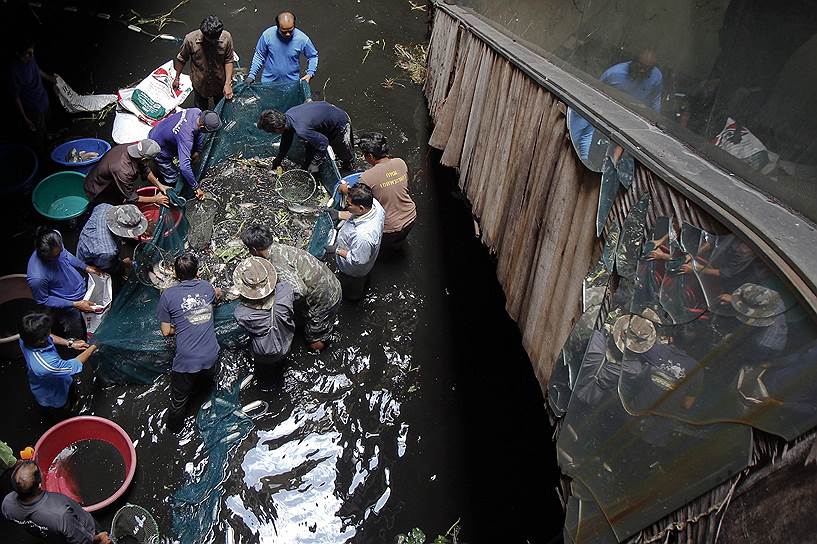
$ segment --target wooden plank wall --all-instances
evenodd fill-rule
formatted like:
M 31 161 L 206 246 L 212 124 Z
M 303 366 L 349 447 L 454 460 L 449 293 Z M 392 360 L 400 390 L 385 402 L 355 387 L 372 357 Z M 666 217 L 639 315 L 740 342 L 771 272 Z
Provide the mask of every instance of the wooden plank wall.
M 428 144 L 443 151 L 441 163 L 459 170 L 459 185 L 468 198 L 479 221 L 482 241 L 497 257 L 497 276 L 505 292 L 507 312 L 520 326 L 523 342 L 544 392 L 555 360 L 580 311 L 582 280 L 593 263 L 602 241 L 594 237 L 600 175 L 585 169 L 571 146 L 565 119 L 566 105 L 442 11 L 435 12 L 428 56 L 428 77 L 424 89 L 435 128 Z M 648 220 L 651 226 L 659 215 L 672 217 L 679 226 L 684 220 L 711 232 L 725 232 L 713 218 L 638 163 L 633 187 L 619 193 L 607 222 L 622 225 L 629 210 L 645 193 L 652 197 Z
M 506 309 L 522 330 L 523 342 L 541 386 L 545 389 L 555 359 L 580 312 L 581 282 L 591 264 L 596 246 L 594 225 L 600 177 L 584 168 L 572 148 L 566 128 L 564 104 L 470 33 L 461 30 L 453 18 L 438 10 L 435 15 L 428 58 L 429 72 L 425 90 L 435 127 L 429 144 L 443 151 L 441 163 L 459 169 L 459 182 L 480 223 L 482 240 L 498 259 L 497 275 L 507 297 Z

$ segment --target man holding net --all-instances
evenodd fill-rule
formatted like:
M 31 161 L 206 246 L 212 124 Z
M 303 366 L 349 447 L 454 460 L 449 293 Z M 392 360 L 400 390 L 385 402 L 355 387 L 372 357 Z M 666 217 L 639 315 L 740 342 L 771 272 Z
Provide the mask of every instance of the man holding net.
M 306 148 L 302 168 L 312 173 L 317 173 L 326 155 L 327 148 L 331 145 L 341 164 L 342 170 L 351 171 L 355 168 L 355 159 L 352 145 L 353 135 L 350 117 L 345 111 L 327 102 L 320 101 L 305 103 L 291 108 L 284 113 L 276 110 L 266 110 L 262 112 L 256 126 L 264 132 L 282 134 L 278 153 L 272 164 L 273 169 L 278 168 L 289 151 L 295 135 L 301 140 Z
M 199 187 L 192 166 L 192 162 L 197 159 L 202 146 L 202 133 L 212 133 L 221 128 L 222 122 L 219 116 L 216 112 L 209 110 L 202 111 L 197 108 L 189 108 L 180 111 L 165 118 L 152 128 L 149 133 L 149 139 L 154 141 L 160 146 L 161 150 L 155 158 L 155 162 L 165 185 L 175 186 L 180 174 L 189 188 L 193 191 L 198 199 L 204 199 L 205 193 Z M 175 157 L 178 161 L 178 167 L 172 162 Z
M 176 351 L 172 365 L 170 381 L 171 393 L 171 404 L 168 416 L 168 428 L 173 432 L 179 432 L 183 426 L 188 402 L 196 386 L 211 386 L 217 375 L 217 361 L 220 349 L 215 332 L 213 306 L 221 296 L 221 290 L 213 287 L 209 282 L 198 279 L 198 259 L 192 253 L 185 253 L 175 259 L 174 266 L 176 278 L 179 283 L 163 291 L 158 305 L 157 314 L 162 335 L 166 337 L 176 336 Z
M 250 225 L 241 232 L 241 239 L 252 255 L 266 258 L 272 263 L 279 277 L 291 285 L 295 294 L 295 305 L 296 311 L 304 321 L 304 336 L 311 350 L 319 351 L 325 348 L 331 336 L 341 297 L 341 286 L 339 281 L 327 266 L 304 250 L 280 244 L 273 243 L 272 233 L 265 227 L 258 225 Z
M 258 40 L 246 81 L 249 85 L 253 84 L 260 72 L 261 82 L 265 83 L 295 80 L 302 79 L 308 83 L 316 72 L 318 65 L 318 52 L 310 38 L 295 26 L 296 18 L 292 12 L 282 12 L 276 18 L 276 25 L 265 30 Z M 300 77 L 300 58 L 302 54 L 307 59 L 308 63 L 305 76 Z
M 149 169 L 148 163 L 160 153 L 161 149 L 154 140 L 144 139 L 133 144 L 124 144 L 115 146 L 105 153 L 95 167 L 89 172 L 84 181 L 84 191 L 93 205 L 101 202 L 117 205 L 125 202 L 134 204 L 138 202 L 168 205 L 168 199 L 165 193 L 167 189 Z M 136 180 L 141 177 L 160 190 L 154 197 L 136 194 Z

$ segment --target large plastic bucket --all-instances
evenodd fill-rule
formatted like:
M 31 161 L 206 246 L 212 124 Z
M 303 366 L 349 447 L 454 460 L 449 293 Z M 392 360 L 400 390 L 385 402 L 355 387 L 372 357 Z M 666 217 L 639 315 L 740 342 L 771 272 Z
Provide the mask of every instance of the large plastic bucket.
M 32 194 L 32 202 L 36 211 L 46 218 L 59 221 L 72 219 L 81 215 L 87 208 L 89 201 L 84 189 L 84 182 L 85 174 L 72 171 L 66 171 L 53 174 L 45 178 L 37 185 Z
M 31 299 L 32 295 L 31 291 L 27 283 L 25 274 L 13 274 L 0 277 L 0 304 L 19 299 Z M 19 344 L 19 334 L 14 334 L 0 337 L 0 358 L 5 359 L 10 359 L 15 358 L 21 355 Z M 13 316 L 17 318 L 22 316 Z
M 3 176 L 0 182 L 0 194 L 23 193 L 30 191 L 34 184 L 39 168 L 39 161 L 35 152 L 27 146 L 16 144 L 1 144 L 0 149 L 0 162 L 3 166 Z
M 122 457 L 125 468 L 125 478 L 123 484 L 108 498 L 100 502 L 83 507 L 86 511 L 91 512 L 101 509 L 111 504 L 123 495 L 133 480 L 137 462 L 135 448 L 129 436 L 119 425 L 107 419 L 95 416 L 79 416 L 64 421 L 50 428 L 37 442 L 35 448 L 36 455 L 35 459 L 43 475 L 43 486 L 46 490 L 58 492 L 56 482 L 48 480 L 47 473 L 49 468 L 58 454 L 67 447 L 79 441 L 93 439 L 105 441 L 113 445 Z
M 66 169 L 84 173 L 88 173 L 101 158 L 106 153 L 111 149 L 111 145 L 107 142 L 103 140 L 95 138 L 84 138 L 73 140 L 60 145 L 53 150 L 51 154 L 52 161 Z M 98 153 L 98 156 L 90 160 L 79 162 L 69 162 L 67 159 L 72 149 L 79 151 L 88 151 Z
M 137 206 L 148 221 L 149 226 L 147 231 L 137 239 L 140 241 L 148 241 L 152 239 L 155 226 L 159 219 L 162 208 L 161 205 L 153 203 L 143 203 L 139 202 Z M 169 212 L 171 214 L 174 229 L 178 228 L 183 216 L 183 211 L 177 207 L 172 207 Z M 159 192 L 158 187 L 150 186 L 140 188 L 136 191 L 139 196 L 156 196 Z M 169 236 L 173 231 L 169 229 L 162 235 Z

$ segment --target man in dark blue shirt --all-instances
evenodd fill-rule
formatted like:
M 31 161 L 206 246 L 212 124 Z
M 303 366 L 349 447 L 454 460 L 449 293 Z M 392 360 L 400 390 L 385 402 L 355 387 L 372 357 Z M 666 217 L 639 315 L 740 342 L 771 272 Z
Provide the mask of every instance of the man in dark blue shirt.
M 343 110 L 327 102 L 319 101 L 305 103 L 291 108 L 285 113 L 275 110 L 265 110 L 259 118 L 257 125 L 261 130 L 282 135 L 278 153 L 272 164 L 273 168 L 277 168 L 286 156 L 296 135 L 303 141 L 305 148 L 303 167 L 313 173 L 318 171 L 326 153 L 327 148 L 330 144 L 340 161 L 343 169 L 350 171 L 356 166 L 352 144 L 352 127 L 349 115 Z
M 161 323 L 162 336 L 176 336 L 176 353 L 172 364 L 171 379 L 171 405 L 168 417 L 168 426 L 171 431 L 178 432 L 182 428 L 186 414 L 186 407 L 194 387 L 199 383 L 212 384 L 217 374 L 217 361 L 220 349 L 216 337 L 213 315 L 213 305 L 221 296 L 221 291 L 208 282 L 197 279 L 198 267 L 198 260 L 193 254 L 185 253 L 177 258 L 174 264 L 175 274 L 180 283 L 166 289 L 162 294 L 158 306 L 157 317 Z
M 98 275 L 103 274 L 99 269 L 78 259 L 63 247 L 62 236 L 58 231 L 48 228 L 39 228 L 35 236 L 35 249 L 29 260 L 27 270 L 27 282 L 32 292 L 32 297 L 36 302 L 49 308 L 54 319 L 54 329 L 61 337 L 86 340 L 86 326 L 81 312 L 91 312 L 95 310 L 89 301 L 83 299 L 87 290 L 87 284 L 82 272 L 92 273 Z

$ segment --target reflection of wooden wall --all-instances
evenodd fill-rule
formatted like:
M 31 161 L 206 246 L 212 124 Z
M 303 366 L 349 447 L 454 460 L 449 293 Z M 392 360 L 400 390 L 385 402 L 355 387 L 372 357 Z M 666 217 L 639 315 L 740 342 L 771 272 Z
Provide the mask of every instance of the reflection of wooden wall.
M 436 10 L 428 58 L 428 75 L 425 90 L 435 127 L 429 145 L 442 150 L 441 163 L 459 169 L 459 183 L 480 223 L 482 240 L 498 259 L 497 275 L 507 297 L 506 309 L 522 330 L 523 342 L 543 391 L 546 389 L 552 366 L 580 311 L 582 280 L 590 267 L 597 241 L 594 235 L 600 177 L 583 166 L 571 146 L 565 120 L 565 105 L 443 11 Z M 619 193 L 609 219 L 622 224 L 631 206 L 644 194 L 652 195 L 649 223 L 662 214 L 673 218 L 679 226 L 683 220 L 710 231 L 723 232 L 711 217 L 638 164 L 634 188 Z
M 566 128 L 564 105 L 469 32 L 460 32 L 454 19 L 440 11 L 436 12 L 429 54 L 429 74 L 426 90 L 435 127 L 429 144 L 443 151 L 442 164 L 459 168 L 461 189 L 467 195 L 480 222 L 482 240 L 498 258 L 498 276 L 507 297 L 506 309 L 522 330 L 524 344 L 541 385 L 545 387 L 555 359 L 580 312 L 581 280 L 590 267 L 595 245 L 594 224 L 598 193 L 598 175 L 586 171 L 573 151 Z

